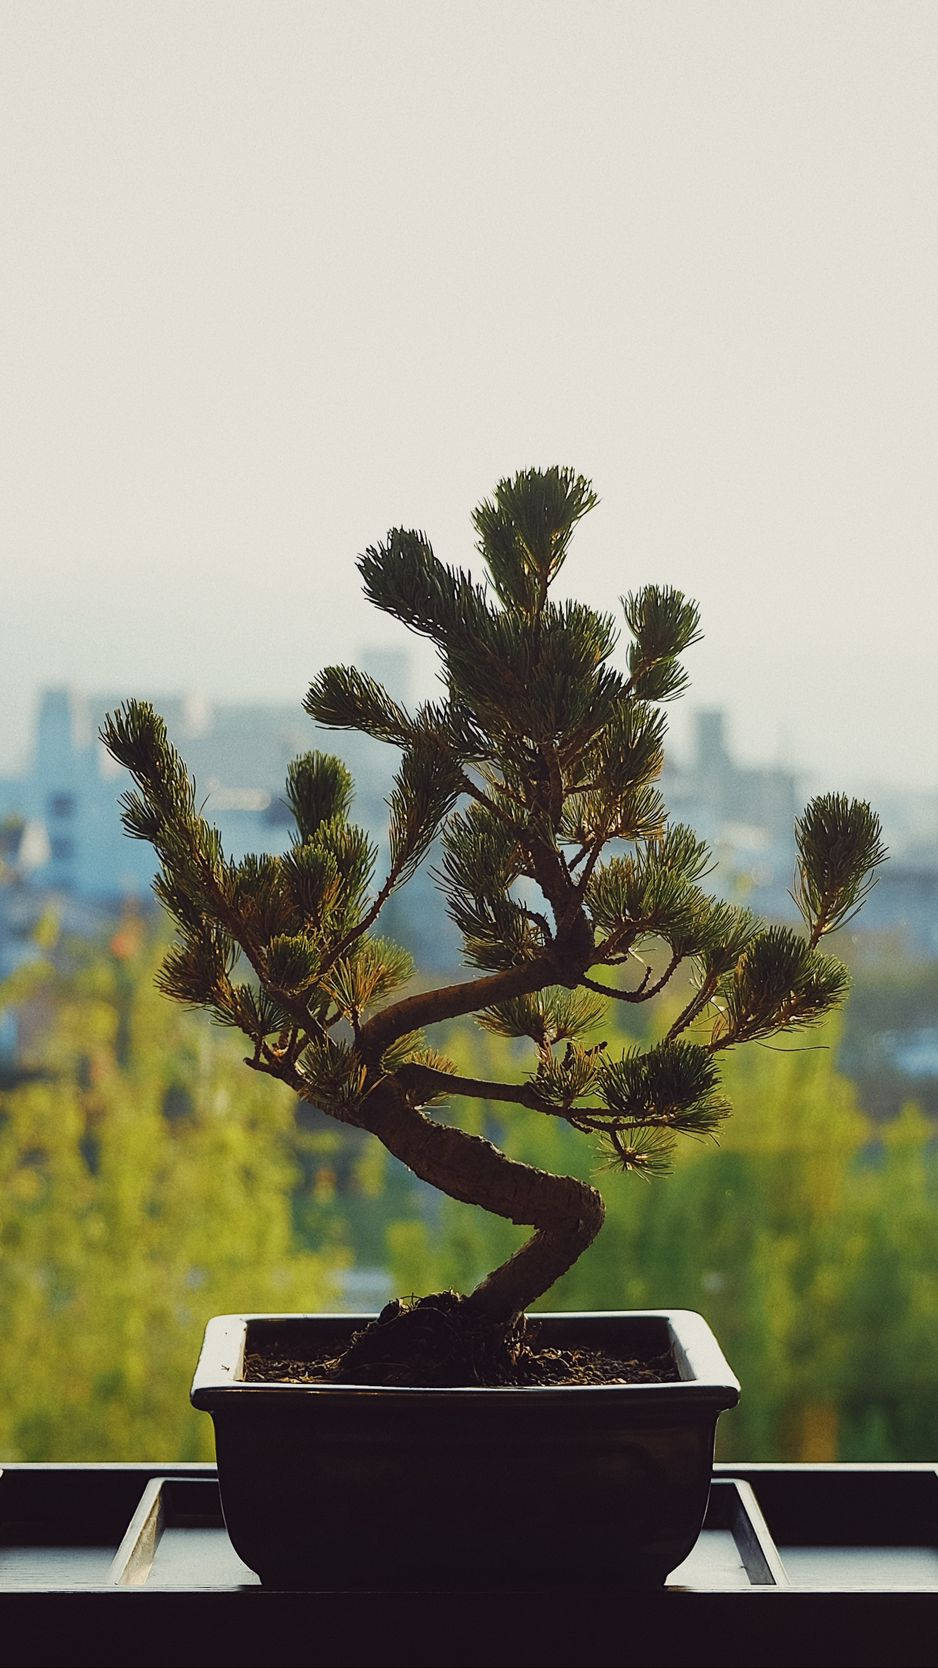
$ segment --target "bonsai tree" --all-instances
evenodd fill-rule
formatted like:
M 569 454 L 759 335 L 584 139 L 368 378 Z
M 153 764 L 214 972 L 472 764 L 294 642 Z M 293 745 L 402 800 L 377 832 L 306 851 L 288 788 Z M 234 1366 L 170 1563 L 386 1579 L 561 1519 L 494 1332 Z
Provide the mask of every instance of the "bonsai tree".
M 796 825 L 796 898 L 805 930 L 759 923 L 747 909 L 710 896 L 701 886 L 711 855 L 689 826 L 670 822 L 659 791 L 666 704 L 686 687 L 680 656 L 699 636 L 697 606 L 672 587 L 649 586 L 621 598 L 628 641 L 619 660 L 614 616 L 550 594 L 580 520 L 598 502 L 587 479 L 557 467 L 504 479 L 473 514 L 487 581 L 439 562 L 423 532 L 394 529 L 357 562 L 369 601 L 436 645 L 441 664 L 442 696 L 408 712 L 363 670 L 332 664 L 312 682 L 304 708 L 321 727 L 361 731 L 401 750 L 389 804 L 389 865 L 375 884 L 376 846 L 350 818 L 352 779 L 340 759 L 315 750 L 293 761 L 285 789 L 297 828 L 287 853 L 228 861 L 161 718 L 147 702 L 130 701 L 108 717 L 101 738 L 136 783 L 121 799 L 127 834 L 152 842 L 162 866 L 154 888 L 179 928 L 158 980 L 164 993 L 242 1031 L 251 1043 L 246 1065 L 277 1080 L 328 1117 L 371 1133 L 415 1174 L 440 1190 L 533 1230 L 519 1250 L 468 1293 L 393 1304 L 343 1358 L 344 1375 L 411 1372 L 423 1383 L 475 1370 L 501 1376 L 516 1356 L 524 1311 L 588 1248 L 603 1223 L 603 1198 L 594 1186 L 520 1162 L 427 1109 L 466 1096 L 528 1108 L 596 1139 L 619 1169 L 653 1175 L 665 1170 L 678 1135 L 713 1136 L 730 1108 L 720 1091 L 719 1058 L 728 1049 L 814 1024 L 845 996 L 848 972 L 820 943 L 855 912 L 884 856 L 879 822 L 868 805 L 836 794 L 813 799 Z M 414 975 L 409 954 L 375 932 L 384 903 L 411 878 L 437 839 L 441 853 L 435 878 L 462 939 L 471 976 L 440 988 L 404 990 Z M 463 1076 L 427 1042 L 425 1031 L 463 1014 L 500 1036 L 529 1040 L 532 1066 L 518 1081 L 490 1082 Z M 604 1043 L 585 1046 L 610 1003 L 648 1004 L 684 969 L 684 1003 L 656 1043 L 613 1055 Z

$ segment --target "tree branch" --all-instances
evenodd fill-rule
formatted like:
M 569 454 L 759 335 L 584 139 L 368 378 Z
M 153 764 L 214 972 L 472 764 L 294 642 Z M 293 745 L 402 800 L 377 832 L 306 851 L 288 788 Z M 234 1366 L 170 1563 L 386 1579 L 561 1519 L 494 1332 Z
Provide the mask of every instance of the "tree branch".
M 633 954 L 632 946 L 642 931 L 643 923 L 632 921 L 616 927 L 601 943 L 598 948 L 598 958 L 605 962 L 611 962 L 613 958 L 624 959 Z
M 517 1104 L 547 1114 L 567 1119 L 567 1111 L 544 1100 L 530 1083 L 519 1084 L 495 1082 L 470 1078 L 436 1069 L 415 1061 L 398 1068 L 394 1075 L 403 1088 L 419 1095 L 445 1093 L 474 1098 Z
M 514 820 L 497 802 L 491 799 L 475 784 L 464 770 L 460 775 L 460 783 L 464 791 L 471 797 L 490 811 L 509 827 L 520 841 L 521 836 Z
M 556 981 L 556 966 L 553 956 L 545 952 L 531 960 L 478 979 L 454 984 L 407 997 L 375 1014 L 362 1028 L 359 1043 L 363 1059 L 377 1059 L 394 1040 L 408 1032 L 501 1002 L 513 996 L 537 991 Z
M 333 967 L 338 959 L 373 925 L 396 885 L 403 862 L 390 867 L 388 874 L 373 902 L 362 918 L 343 937 L 329 952 L 317 969 L 316 978 L 321 981 Z
M 719 980 L 719 975 L 711 974 L 673 1022 L 666 1035 L 665 1041 L 672 1041 L 696 1018 L 704 1011 L 715 993 Z
M 586 976 L 580 979 L 580 983 L 598 993 L 621 1001 L 635 1003 L 649 1000 L 659 993 L 669 981 L 683 957 L 679 954 L 673 952 L 669 963 L 658 979 L 649 986 L 648 981 L 651 974 L 651 968 L 646 966 L 646 971 L 639 986 L 634 991 L 627 991 L 607 986 Z
M 576 889 L 576 894 L 578 901 L 584 899 L 593 872 L 607 840 L 605 834 L 596 838 L 589 849 L 586 865 L 578 879 Z

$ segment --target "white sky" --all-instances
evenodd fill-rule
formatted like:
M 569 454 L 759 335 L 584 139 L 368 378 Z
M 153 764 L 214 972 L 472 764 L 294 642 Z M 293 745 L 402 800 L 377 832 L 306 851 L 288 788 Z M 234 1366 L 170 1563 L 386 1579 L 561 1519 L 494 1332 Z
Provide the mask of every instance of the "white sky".
M 3 211 L 0 767 L 14 764 L 38 685 L 51 682 L 299 700 L 312 674 L 394 630 L 360 600 L 353 556 L 395 522 L 426 527 L 445 560 L 471 557 L 470 508 L 503 475 L 530 464 L 569 463 L 592 477 L 604 502 L 579 533 L 565 583 L 602 606 L 644 581 L 674 582 L 701 601 L 706 642 L 691 653 L 692 703 L 726 705 L 743 755 L 797 761 L 834 788 L 887 780 L 932 788 L 938 779 L 938 704 L 933 647 L 936 614 L 938 254 L 938 7 L 926 2 L 579 0 L 331 3 L 233 0 L 0 3 L 0 147 Z

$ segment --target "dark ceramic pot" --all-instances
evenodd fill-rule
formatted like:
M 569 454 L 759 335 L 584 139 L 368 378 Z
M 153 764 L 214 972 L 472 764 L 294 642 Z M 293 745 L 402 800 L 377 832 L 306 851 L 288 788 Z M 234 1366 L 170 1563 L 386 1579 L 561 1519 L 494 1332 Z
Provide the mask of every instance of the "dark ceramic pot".
M 240 1557 L 269 1585 L 314 1588 L 404 1588 L 606 1582 L 657 1585 L 689 1554 L 701 1529 L 708 1497 L 717 1416 L 738 1401 L 739 1386 L 704 1319 L 691 1311 L 564 1313 L 534 1317 L 542 1341 L 555 1347 L 603 1349 L 621 1358 L 652 1358 L 671 1347 L 680 1379 L 672 1383 L 530 1388 L 401 1388 L 244 1382 L 244 1351 L 258 1345 L 297 1357 L 336 1353 L 369 1316 L 223 1316 L 209 1321 L 190 1399 L 213 1416 L 222 1504 L 229 1535 Z

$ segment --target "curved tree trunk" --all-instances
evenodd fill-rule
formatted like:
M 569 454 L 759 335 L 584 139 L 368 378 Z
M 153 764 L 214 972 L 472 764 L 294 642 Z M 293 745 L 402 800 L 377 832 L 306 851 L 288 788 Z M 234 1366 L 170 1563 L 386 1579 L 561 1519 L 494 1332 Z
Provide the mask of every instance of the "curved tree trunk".
M 490 1321 L 510 1324 L 563 1274 L 592 1242 L 603 1223 L 604 1205 L 598 1190 L 572 1177 L 555 1175 L 510 1158 L 489 1141 L 449 1125 L 440 1124 L 407 1103 L 397 1085 L 386 1079 L 347 1120 L 371 1132 L 416 1175 L 456 1200 L 481 1207 L 508 1220 L 535 1229 L 533 1236 L 507 1261 L 487 1276 L 465 1301 L 468 1309 Z
M 413 1173 L 451 1197 L 535 1230 L 531 1238 L 463 1300 L 464 1308 L 483 1320 L 510 1325 L 577 1260 L 601 1230 L 605 1208 L 598 1190 L 572 1177 L 555 1175 L 510 1158 L 485 1139 L 434 1121 L 404 1098 L 407 1067 L 402 1068 L 401 1079 L 383 1078 L 349 1119 L 375 1134 Z M 593 951 L 593 931 L 583 911 L 579 893 L 556 851 L 537 843 L 530 848 L 537 878 L 556 915 L 557 938 L 540 956 L 479 979 L 409 996 L 374 1015 L 362 1028 L 356 1043 L 372 1070 L 380 1073 L 382 1052 L 402 1034 L 556 982 L 575 984 L 589 966 Z M 525 1103 L 521 1092 L 510 1097 Z

